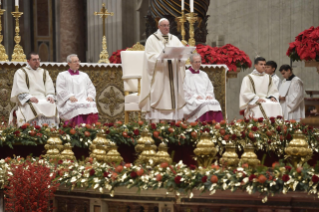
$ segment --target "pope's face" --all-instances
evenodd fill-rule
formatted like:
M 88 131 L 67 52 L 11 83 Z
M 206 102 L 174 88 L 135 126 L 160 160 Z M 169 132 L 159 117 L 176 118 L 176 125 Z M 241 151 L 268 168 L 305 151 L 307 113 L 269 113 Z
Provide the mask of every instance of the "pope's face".
M 272 75 L 275 70 L 276 69 L 271 67 L 273 66 L 266 65 L 265 68 L 265 72 L 270 75 Z
M 255 68 L 259 73 L 263 73 L 265 70 L 265 63 L 267 62 L 263 61 L 258 61 L 258 64 L 255 64 Z
M 158 27 L 163 35 L 167 35 L 169 33 L 170 29 L 170 25 L 169 21 L 165 20 L 163 20 L 158 26 Z
M 198 70 L 200 69 L 201 63 L 201 58 L 199 56 L 195 56 L 194 58 L 193 56 L 193 62 L 191 62 L 192 68 L 197 71 Z
M 30 60 L 27 61 L 30 66 L 33 70 L 36 70 L 40 65 L 40 60 L 39 55 L 35 55 L 31 54 L 31 56 Z
M 80 65 L 80 61 L 78 57 L 74 56 L 75 57 L 71 57 L 71 62 L 68 63 L 68 64 L 70 68 L 70 69 L 76 71 L 74 70 L 79 70 Z

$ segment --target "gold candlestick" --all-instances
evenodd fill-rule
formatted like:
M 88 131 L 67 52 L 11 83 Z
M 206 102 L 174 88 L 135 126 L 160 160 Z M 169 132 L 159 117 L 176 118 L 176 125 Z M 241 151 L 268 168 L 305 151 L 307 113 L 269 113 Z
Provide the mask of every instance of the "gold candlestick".
M 189 22 L 189 42 L 188 42 L 190 46 L 195 46 L 196 44 L 196 42 L 194 36 L 194 24 L 197 20 L 198 19 L 197 17 L 197 13 L 195 13 L 191 12 L 186 14 L 188 22 Z
M 1 21 L 2 15 L 3 15 L 5 11 L 4 9 L 0 9 L 0 61 L 8 61 L 8 57 L 6 53 L 5 47 L 1 44 L 3 40 L 3 35 L 1 33 L 2 29 L 2 25 Z
M 23 12 L 19 12 L 19 6 L 15 6 L 15 12 L 11 12 L 11 13 L 16 20 L 16 25 L 15 30 L 16 34 L 14 38 L 14 40 L 16 43 L 15 47 L 14 48 L 12 56 L 12 60 L 10 61 L 17 62 L 26 62 L 26 56 L 24 53 L 22 46 L 19 45 L 19 44 L 21 40 L 21 36 L 19 36 L 20 29 L 19 26 L 19 18 L 22 16 Z
M 186 46 L 187 45 L 187 41 L 185 39 L 186 32 L 185 31 L 184 22 L 185 24 L 186 20 L 185 14 L 183 9 L 182 11 L 182 16 L 178 17 L 177 16 L 177 20 L 180 22 L 181 29 L 182 41 L 180 42 L 184 43 L 182 44 Z
M 102 8 L 100 12 L 94 12 L 94 15 L 100 15 L 103 21 L 103 30 L 102 45 L 102 49 L 103 49 L 101 53 L 100 54 L 100 61 L 99 59 L 98 63 L 110 63 L 109 59 L 109 55 L 107 51 L 107 45 L 105 33 L 105 19 L 109 16 L 113 16 L 114 14 L 112 11 L 111 13 L 105 8 L 105 4 L 103 2 L 102 7 Z

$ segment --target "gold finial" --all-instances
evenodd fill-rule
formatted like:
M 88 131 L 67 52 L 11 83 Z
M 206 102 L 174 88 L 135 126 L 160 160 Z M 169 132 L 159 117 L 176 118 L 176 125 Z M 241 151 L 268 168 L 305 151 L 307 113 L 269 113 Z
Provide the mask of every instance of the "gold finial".
M 19 6 L 15 6 L 15 12 L 11 12 L 16 21 L 16 25 L 15 30 L 16 34 L 14 38 L 14 40 L 16 43 L 15 47 L 14 48 L 12 56 L 12 60 L 10 61 L 17 62 L 26 62 L 26 56 L 24 53 L 24 51 L 21 45 L 19 44 L 21 40 L 21 36 L 19 34 L 20 30 L 19 25 L 19 18 L 22 16 L 23 12 L 19 12 Z
M 108 57 L 109 59 L 109 55 L 107 51 L 107 44 L 105 32 L 105 20 L 108 16 L 112 16 L 115 14 L 112 12 L 107 12 L 109 11 L 105 8 L 105 4 L 103 2 L 102 7 L 102 8 L 100 12 L 94 12 L 94 15 L 97 15 L 101 17 L 103 21 L 103 30 L 102 45 L 102 49 L 103 49 L 101 53 L 100 54 L 100 61 L 99 59 L 98 63 L 110 63 Z

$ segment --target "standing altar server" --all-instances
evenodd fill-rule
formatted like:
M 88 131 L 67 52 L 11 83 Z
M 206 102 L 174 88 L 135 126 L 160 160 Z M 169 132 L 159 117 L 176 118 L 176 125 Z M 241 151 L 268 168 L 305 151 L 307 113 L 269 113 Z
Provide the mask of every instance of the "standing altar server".
M 266 118 L 273 117 L 282 116 L 282 110 L 280 105 L 278 101 L 279 99 L 279 93 L 276 86 L 272 80 L 272 77 L 265 73 L 265 65 L 266 61 L 263 57 L 259 57 L 255 59 L 254 63 L 255 68 L 252 73 L 244 77 L 242 83 L 240 93 L 240 111 L 245 110 L 244 114 L 246 118 L 250 117 L 259 118 L 261 117 Z
M 158 23 L 158 30 L 147 38 L 145 49 L 145 57 L 146 57 L 143 71 L 141 87 L 141 93 L 139 101 L 139 105 L 142 112 L 147 112 L 146 118 L 156 122 L 160 120 L 168 120 L 183 119 L 183 113 L 182 108 L 185 104 L 183 92 L 183 82 L 185 75 L 185 60 L 168 60 L 170 59 L 159 60 L 158 58 L 165 48 L 166 47 L 183 47 L 183 45 L 177 37 L 169 33 L 170 24 L 167 19 L 163 18 Z M 177 78 L 179 82 L 176 83 Z
M 45 123 L 52 127 L 56 126 L 59 120 L 55 102 L 55 91 L 53 83 L 48 71 L 41 68 L 39 68 L 40 64 L 40 59 L 38 53 L 31 52 L 27 57 L 27 66 L 17 70 L 14 76 L 13 85 L 11 95 L 11 101 L 17 104 L 13 109 L 10 114 L 9 123 L 12 123 L 16 114 L 17 125 L 20 126 L 27 122 L 32 124 L 34 123 L 41 126 Z
M 283 95 L 279 97 L 283 112 L 284 118 L 285 120 L 289 120 L 293 119 L 297 121 L 301 119 L 305 118 L 304 92 L 303 83 L 301 79 L 293 74 L 292 69 L 289 65 L 282 65 L 279 70 L 284 78 L 282 82 L 282 86 L 280 90 L 280 94 Z
M 272 80 L 276 86 L 277 90 L 279 91 L 280 86 L 281 84 L 281 80 L 277 75 L 275 72 L 277 68 L 277 63 L 273 61 L 267 61 L 265 67 L 265 72 L 272 77 Z
M 80 61 L 77 55 L 72 54 L 67 57 L 67 61 L 70 68 L 69 70 L 59 73 L 56 83 L 57 94 L 57 98 L 58 102 L 57 104 L 60 117 L 64 120 L 66 124 L 77 125 L 82 123 L 91 124 L 98 122 L 98 112 L 95 101 L 96 95 L 96 90 L 92 82 L 87 74 L 83 72 L 79 71 Z

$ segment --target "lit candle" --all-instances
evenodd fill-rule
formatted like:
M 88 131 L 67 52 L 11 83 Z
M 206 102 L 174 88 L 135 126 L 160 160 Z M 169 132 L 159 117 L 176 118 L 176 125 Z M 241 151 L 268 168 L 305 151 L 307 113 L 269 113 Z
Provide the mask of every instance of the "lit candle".
M 190 0 L 190 12 L 194 12 L 194 0 Z
M 183 12 L 184 8 L 184 0 L 181 0 L 181 9 Z M 1 0 L 0 1 L 1 3 Z
M 15 6 L 19 6 L 19 0 L 15 0 Z

